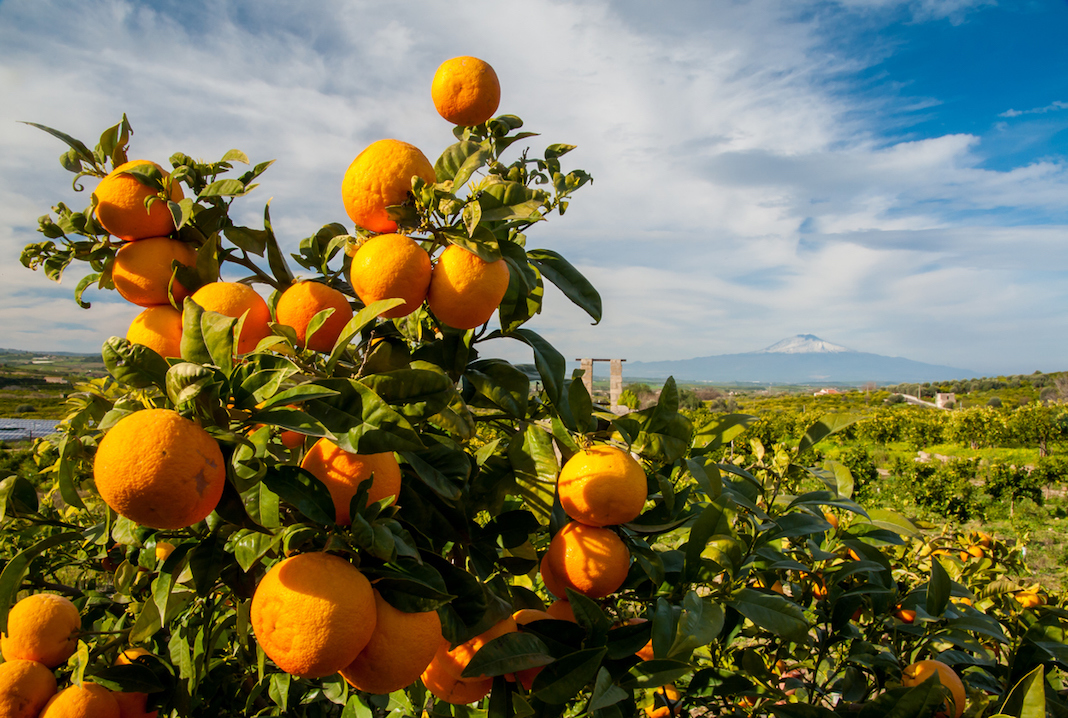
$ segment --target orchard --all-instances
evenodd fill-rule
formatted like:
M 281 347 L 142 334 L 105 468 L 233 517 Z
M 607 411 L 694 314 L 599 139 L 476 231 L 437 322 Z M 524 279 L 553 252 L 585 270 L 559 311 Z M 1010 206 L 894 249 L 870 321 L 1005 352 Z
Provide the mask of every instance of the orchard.
M 488 63 L 464 56 L 444 62 L 431 82 L 431 99 L 455 136 L 435 160 L 401 139 L 381 139 L 335 167 L 350 225 L 331 221 L 284 255 L 265 206 L 262 226 L 239 226 L 230 217 L 269 166 L 233 149 L 213 163 L 178 152 L 164 165 L 130 154 L 132 129 L 126 118 L 103 133 L 95 149 L 55 129 L 38 126 L 68 145 L 60 161 L 91 200 L 81 211 L 61 201 L 39 220 L 43 241 L 26 246 L 21 261 L 57 281 L 74 261 L 89 266 L 73 297 L 88 310 L 87 290 L 114 291 L 142 309 L 124 337 L 110 337 L 101 349 L 110 377 L 80 384 L 58 433 L 34 445 L 39 481 L 0 476 L 0 651 L 0 717 L 295 716 L 309 717 L 421 716 L 775 716 L 779 718 L 1067 715 L 1068 616 L 1055 597 L 1023 581 L 1022 549 L 989 536 L 926 532 L 902 514 L 858 505 L 848 467 L 815 459 L 814 445 L 857 419 L 829 414 L 810 425 L 797 445 L 765 446 L 745 433 L 755 418 L 731 413 L 696 426 L 680 412 L 676 384 L 668 379 L 654 407 L 618 416 L 597 407 L 558 349 L 524 324 L 546 309 L 546 280 L 597 323 L 603 312 L 599 293 L 566 258 L 535 243 L 543 221 L 559 221 L 590 175 L 563 165 L 572 145 L 526 146 L 535 136 L 516 115 L 496 114 L 503 89 Z M 486 352 L 489 340 L 519 341 L 533 353 L 537 378 Z

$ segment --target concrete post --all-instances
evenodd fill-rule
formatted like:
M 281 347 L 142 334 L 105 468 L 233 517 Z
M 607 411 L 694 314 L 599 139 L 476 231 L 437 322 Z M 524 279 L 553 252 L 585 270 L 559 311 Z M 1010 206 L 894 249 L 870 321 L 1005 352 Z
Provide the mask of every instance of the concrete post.
M 583 371 L 582 380 L 585 387 L 589 395 L 592 397 L 593 393 L 593 370 L 594 360 L 591 358 L 582 358 L 580 366 Z
M 622 368 L 622 360 L 613 358 L 610 362 L 610 410 L 614 413 L 618 413 L 619 401 L 623 389 Z

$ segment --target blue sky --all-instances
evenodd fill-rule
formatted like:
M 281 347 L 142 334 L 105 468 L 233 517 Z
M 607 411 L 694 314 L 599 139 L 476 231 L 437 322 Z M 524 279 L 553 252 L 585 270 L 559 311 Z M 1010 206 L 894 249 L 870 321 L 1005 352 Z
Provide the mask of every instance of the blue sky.
M 527 0 L 520 15 L 488 0 L 462 2 L 335 0 L 299 5 L 278 0 L 138 2 L 134 0 L 0 0 L 0 346 L 93 352 L 111 334 L 122 334 L 137 310 L 113 295 L 90 291 L 91 311 L 73 305 L 74 270 L 59 286 L 17 264 L 20 247 L 37 239 L 36 218 L 58 201 L 84 206 L 55 160 L 64 147 L 18 120 L 48 124 L 89 142 L 126 112 L 135 128 L 131 155 L 163 161 L 176 150 L 211 159 L 236 146 L 256 160 L 277 159 L 238 216 L 254 224 L 267 200 L 286 250 L 326 222 L 345 220 L 338 184 L 347 164 L 366 145 L 385 136 L 410 141 L 433 158 L 452 141 L 451 129 L 430 106 L 429 81 L 440 61 L 462 53 L 486 58 L 502 77 L 502 111 L 522 116 L 540 143 L 568 142 L 579 146 L 567 159 L 594 175 L 595 183 L 578 194 L 567 216 L 531 230 L 530 244 L 560 250 L 593 280 L 605 299 L 605 320 L 592 329 L 582 312 L 552 291 L 534 326 L 570 357 L 597 355 L 649 361 L 759 350 L 793 334 L 809 333 L 854 349 L 999 374 L 1068 368 L 1068 2 L 965 0 L 680 0 L 675 2 Z M 520 362 L 529 358 L 515 342 L 496 342 L 495 353 Z

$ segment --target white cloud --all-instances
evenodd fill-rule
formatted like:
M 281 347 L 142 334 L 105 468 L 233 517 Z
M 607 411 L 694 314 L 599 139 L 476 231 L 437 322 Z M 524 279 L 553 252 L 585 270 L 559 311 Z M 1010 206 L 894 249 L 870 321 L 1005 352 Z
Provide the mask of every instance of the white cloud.
M 942 363 L 974 356 L 985 325 L 1004 327 L 1006 346 L 1024 347 L 1023 356 L 1063 356 L 1063 344 L 1033 338 L 1063 324 L 1054 308 L 1062 298 L 1068 171 L 1056 159 L 998 172 L 982 167 L 976 135 L 952 134 L 912 142 L 880 137 L 880 124 L 932 100 L 851 94 L 853 75 L 875 59 L 828 48 L 825 31 L 848 32 L 848 23 L 877 24 L 902 11 L 914 22 L 963 21 L 989 4 L 978 0 L 841 0 L 830 2 L 686 2 L 667 14 L 644 2 L 532 0 L 522 7 L 522 25 L 490 0 L 453 4 L 332 0 L 299 7 L 279 0 L 144 4 L 131 1 L 5 0 L 0 10 L 0 252 L 0 319 L 17 345 L 92 350 L 127 321 L 122 304 L 101 302 L 85 313 L 71 303 L 72 280 L 56 289 L 42 276 L 11 265 L 49 204 L 59 199 L 84 207 L 89 197 L 74 195 L 54 158 L 64 149 L 55 139 L 14 121 L 39 121 L 87 140 L 127 112 L 135 128 L 134 155 L 163 160 L 176 149 L 210 160 L 237 146 L 255 161 L 278 159 L 237 213 L 240 220 L 258 226 L 268 197 L 276 229 L 288 250 L 323 223 L 346 220 L 336 187 L 352 156 L 373 140 L 392 136 L 415 143 L 433 158 L 453 137 L 429 103 L 429 81 L 438 62 L 460 53 L 486 57 L 503 80 L 502 110 L 519 114 L 540 136 L 533 143 L 572 142 L 580 147 L 564 160 L 592 172 L 596 182 L 578 194 L 566 218 L 531 229 L 530 244 L 559 249 L 587 272 L 605 296 L 606 320 L 597 328 L 556 292 L 534 324 L 571 359 L 596 347 L 635 359 L 679 358 L 760 348 L 789 335 L 809 331 L 854 348 Z M 1029 226 L 1032 214 L 1061 219 L 1063 225 Z M 997 361 L 1012 362 L 1008 348 Z

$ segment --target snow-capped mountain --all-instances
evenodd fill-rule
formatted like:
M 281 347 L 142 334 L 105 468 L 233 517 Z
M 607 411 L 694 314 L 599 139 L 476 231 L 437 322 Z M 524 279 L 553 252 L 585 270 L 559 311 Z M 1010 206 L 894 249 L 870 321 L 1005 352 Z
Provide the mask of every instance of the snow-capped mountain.
M 800 384 L 815 383 L 848 383 L 857 384 L 872 381 L 883 384 L 948 380 L 977 377 L 977 373 L 970 370 L 856 351 L 809 334 L 803 334 L 785 339 L 759 351 L 711 356 L 682 360 L 649 362 L 629 361 L 623 366 L 626 379 L 662 379 L 672 375 L 678 380 L 717 382 Z

